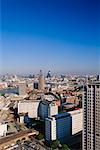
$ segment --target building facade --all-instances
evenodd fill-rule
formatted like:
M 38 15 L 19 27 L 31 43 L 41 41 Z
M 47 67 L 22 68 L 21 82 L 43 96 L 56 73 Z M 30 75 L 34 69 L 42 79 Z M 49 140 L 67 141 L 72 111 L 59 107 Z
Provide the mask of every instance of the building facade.
M 32 100 L 34 101 L 30 100 L 24 100 L 18 103 L 18 114 L 23 114 L 28 113 L 29 118 L 38 118 L 38 113 L 39 105 L 40 101 L 38 100 Z
M 64 113 L 63 114 L 59 114 L 55 116 L 46 118 L 45 121 L 45 139 L 49 141 L 56 140 L 56 139 L 60 139 L 60 140 L 70 136 L 71 127 L 70 124 L 71 126 L 71 121 L 70 114 Z
M 100 148 L 100 81 L 96 81 L 98 82 L 95 82 L 88 84 L 84 87 L 83 106 L 84 113 L 83 114 L 83 128 L 84 126 L 83 133 L 83 150 L 99 150 Z
M 82 131 L 83 129 L 83 109 L 81 109 L 72 111 L 69 112 L 71 116 L 71 121 L 72 119 L 71 123 L 72 121 L 71 134 L 74 135 Z
M 45 120 L 45 118 L 49 118 L 47 117 L 58 114 L 58 107 L 54 102 L 45 100 L 43 100 L 40 102 L 39 109 L 39 116 L 41 120 Z
M 50 141 L 56 140 L 57 137 L 56 132 L 56 122 L 55 118 L 51 117 L 50 118 L 46 118 L 45 123 L 46 128 L 45 129 L 45 137 L 47 141 L 49 141 L 52 140 Z
M 49 117 L 45 119 L 45 136 L 46 140 L 52 141 L 53 140 L 59 139 L 60 140 L 65 140 L 69 139 L 74 135 L 82 131 L 83 127 L 82 123 L 83 119 L 82 120 L 83 113 L 82 109 L 78 110 L 77 110 L 64 113 L 52 116 L 53 117 Z
M 1 124 L 0 122 L 0 138 L 2 136 L 6 136 L 7 130 L 7 124 Z

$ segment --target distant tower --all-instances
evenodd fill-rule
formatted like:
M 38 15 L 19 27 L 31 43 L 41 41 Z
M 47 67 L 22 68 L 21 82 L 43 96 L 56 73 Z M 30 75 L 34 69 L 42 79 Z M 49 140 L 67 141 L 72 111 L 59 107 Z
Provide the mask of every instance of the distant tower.
M 39 85 L 38 81 L 35 81 L 34 84 L 34 89 L 39 89 Z
M 47 74 L 47 78 L 51 78 L 51 74 L 50 69 Z
M 23 95 L 23 96 L 27 94 L 27 87 L 26 82 L 20 82 L 19 85 L 19 95 Z
M 97 81 L 100 81 L 100 75 L 97 75 Z
M 43 91 L 44 89 L 44 83 L 45 85 L 44 81 L 44 77 L 42 71 L 43 70 L 40 70 L 39 77 L 39 90 Z

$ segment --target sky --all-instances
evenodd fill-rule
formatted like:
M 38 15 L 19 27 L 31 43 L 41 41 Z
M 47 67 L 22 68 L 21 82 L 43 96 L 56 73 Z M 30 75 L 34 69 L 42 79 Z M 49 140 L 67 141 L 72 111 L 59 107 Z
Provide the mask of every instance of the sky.
M 16 74 L 37 73 L 41 68 L 45 73 L 50 69 L 52 73 L 56 73 L 87 74 L 96 74 L 100 72 L 100 11 L 100 4 L 99 0 L 0 0 L 1 9 L 0 16 L 0 61 L 0 70 L 1 74 L 3 73 Z

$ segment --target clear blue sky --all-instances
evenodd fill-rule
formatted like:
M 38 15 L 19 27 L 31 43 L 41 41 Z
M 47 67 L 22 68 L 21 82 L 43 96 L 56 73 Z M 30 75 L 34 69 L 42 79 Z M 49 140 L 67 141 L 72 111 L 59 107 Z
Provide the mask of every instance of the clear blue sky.
M 14 73 L 18 74 L 29 73 L 33 73 L 37 72 L 41 69 L 45 71 L 50 70 L 53 72 L 58 73 L 97 73 L 99 72 L 100 40 L 100 5 L 99 0 L 0 0 L 1 4 L 1 36 L 0 40 L 1 44 L 0 50 L 1 58 L 1 73 Z

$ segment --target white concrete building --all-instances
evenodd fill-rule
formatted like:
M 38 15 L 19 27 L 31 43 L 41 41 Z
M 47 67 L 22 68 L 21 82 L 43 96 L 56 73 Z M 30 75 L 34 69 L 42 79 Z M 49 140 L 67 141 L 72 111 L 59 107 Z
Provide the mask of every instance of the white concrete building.
M 24 115 L 20 114 L 20 118 L 19 119 L 21 120 L 19 120 L 22 125 L 24 122 Z
M 45 129 L 45 134 L 46 140 L 50 141 L 48 140 L 50 140 L 54 141 L 52 140 L 56 140 L 57 136 L 56 135 L 56 122 L 55 118 L 51 117 L 52 118 L 46 118 L 45 123 L 46 128 Z
M 0 82 L 0 89 L 4 89 L 8 87 L 7 82 Z
M 81 109 L 77 110 L 76 110 L 68 112 L 71 116 L 72 120 L 72 126 L 71 131 L 72 135 L 74 135 L 83 130 L 83 110 Z
M 5 106 L 6 102 L 4 101 L 6 101 L 4 97 L 2 96 L 0 96 L 0 110 Z
M 7 124 L 0 124 L 0 136 L 6 136 L 7 130 Z
M 33 90 L 34 89 L 33 84 L 34 83 L 28 83 L 28 86 L 29 90 Z
M 38 118 L 38 109 L 40 101 L 38 100 L 22 100 L 24 101 L 20 101 L 18 104 L 18 113 L 20 114 L 24 113 L 28 113 L 28 116 L 31 118 Z
M 48 108 L 48 116 L 52 116 L 58 114 L 58 106 L 54 103 L 53 102 L 51 103 L 50 104 Z

